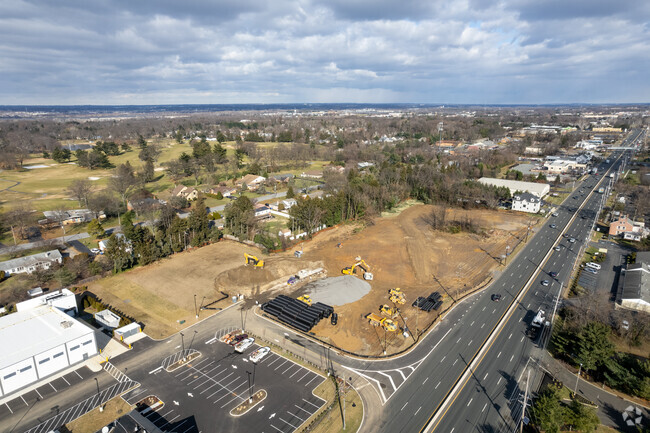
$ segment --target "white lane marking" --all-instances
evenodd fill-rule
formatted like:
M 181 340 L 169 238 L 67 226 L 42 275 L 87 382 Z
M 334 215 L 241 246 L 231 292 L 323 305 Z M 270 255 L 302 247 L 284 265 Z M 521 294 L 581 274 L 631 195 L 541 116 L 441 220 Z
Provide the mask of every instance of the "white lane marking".
M 408 404 L 408 400 L 401 409 L 400 411 L 402 411 Z
M 493 315 L 496 311 L 496 308 L 495 308 L 492 313 Z
M 482 310 L 483 311 L 485 311 L 486 307 L 484 306 Z
M 429 378 L 428 377 L 423 381 L 422 385 L 423 385 L 427 382 Z
M 523 342 L 524 338 L 523 335 L 520 341 L 521 342 Z
M 458 337 L 460 338 L 458 339 L 456 344 L 457 344 L 461 341 L 462 337 Z
M 497 356 L 497 358 L 499 358 L 501 354 L 501 352 L 499 352 Z
M 440 362 L 442 363 L 446 357 L 446 355 L 444 356 L 443 357 Z
M 484 412 L 487 406 L 487 404 L 486 402 L 481 412 Z
M 485 325 L 485 324 L 484 322 L 481 326 L 481 330 Z
M 511 338 L 513 334 L 511 333 L 508 338 L 509 340 Z
M 476 321 L 472 321 L 470 325 L 470 326 L 474 326 L 473 325 L 475 322 Z
M 509 362 L 513 362 L 512 361 L 514 357 L 514 355 L 512 355 L 509 361 Z
M 498 383 L 497 381 L 497 385 L 499 385 L 502 379 L 503 378 L 499 378 Z
M 414 415 L 417 415 L 418 411 L 419 412 L 421 408 L 420 406 L 417 411 L 416 411 Z
M 439 382 L 438 383 L 435 387 L 434 389 L 437 389 L 438 387 L 441 383 L 441 381 Z
M 457 363 L 458 359 L 456 359 L 452 365 L 453 366 Z
M 468 347 L 472 342 L 473 340 L 470 340 L 468 343 Z
M 489 372 L 487 373 L 486 373 L 483 379 L 484 381 L 488 376 Z
M 473 400 L 473 398 L 471 398 L 467 404 L 467 407 L 469 407 L 469 406 Z

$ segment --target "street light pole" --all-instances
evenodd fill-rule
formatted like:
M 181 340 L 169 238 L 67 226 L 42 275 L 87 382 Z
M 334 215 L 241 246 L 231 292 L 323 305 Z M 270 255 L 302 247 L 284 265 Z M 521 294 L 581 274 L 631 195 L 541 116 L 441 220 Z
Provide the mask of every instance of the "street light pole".
M 180 334 L 182 342 L 182 358 L 184 362 L 186 360 L 184 344 L 184 335 L 181 331 Z
M 103 412 L 103 408 L 101 404 L 100 390 L 97 377 L 95 377 L 94 380 L 96 381 L 97 391 L 98 400 L 99 406 L 99 411 L 102 412 Z
M 577 388 L 581 371 L 582 363 L 580 363 L 579 368 L 578 374 L 577 375 L 576 382 L 574 390 L 574 398 L 577 394 Z
M 199 318 L 197 306 L 196 301 L 196 294 L 194 294 L 194 300 L 195 312 L 195 316 L 197 320 Z

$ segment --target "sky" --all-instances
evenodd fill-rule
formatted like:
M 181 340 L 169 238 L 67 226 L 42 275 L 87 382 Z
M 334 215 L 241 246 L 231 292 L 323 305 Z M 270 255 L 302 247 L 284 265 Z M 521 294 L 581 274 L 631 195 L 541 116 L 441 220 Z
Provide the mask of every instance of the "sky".
M 462 104 L 525 104 L 650 102 L 650 1 L 643 0 L 185 0 L 1 0 L 0 5 L 0 105 L 209 104 L 316 102 Z

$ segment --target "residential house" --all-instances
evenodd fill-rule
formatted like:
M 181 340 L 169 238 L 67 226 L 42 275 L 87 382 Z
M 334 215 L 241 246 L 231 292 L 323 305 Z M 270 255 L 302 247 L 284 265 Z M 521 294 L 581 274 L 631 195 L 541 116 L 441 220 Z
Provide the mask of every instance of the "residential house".
M 40 224 L 54 223 L 66 225 L 89 222 L 93 219 L 97 218 L 101 220 L 107 218 L 103 211 L 96 213 L 88 209 L 75 209 L 77 210 L 55 211 L 44 211 L 43 213 L 46 219 L 45 221 L 39 221 Z
M 210 189 L 206 192 L 217 195 L 215 194 L 221 193 L 223 197 L 228 197 L 233 195 L 237 193 L 237 188 L 236 188 L 232 186 L 219 186 Z
M 624 308 L 650 313 L 650 252 L 638 252 L 636 258 L 636 263 L 627 265 L 627 268 L 621 270 L 616 300 L 617 304 Z
M 126 251 L 130 253 L 132 249 L 131 245 L 131 241 L 127 240 L 126 239 L 124 234 L 122 233 L 115 233 L 116 238 L 123 238 L 127 241 L 127 246 Z M 98 242 L 98 246 L 99 248 L 102 253 L 106 250 L 108 243 L 108 239 L 105 239 Z
M 611 236 L 616 236 L 623 235 L 624 239 L 636 241 L 640 241 L 642 237 L 647 236 L 647 230 L 646 230 L 643 222 L 635 222 L 626 215 L 622 215 L 610 223 L 609 234 Z
M 164 200 L 161 200 L 154 197 L 149 197 L 136 200 L 127 200 L 127 210 L 134 210 L 138 214 L 148 211 L 153 211 L 161 209 L 166 203 Z
M 288 198 L 283 200 L 280 202 L 284 205 L 284 209 L 287 210 L 296 205 L 297 203 L 296 199 L 292 198 Z
M 198 199 L 198 192 L 195 188 L 189 187 L 182 185 L 177 185 L 172 191 L 172 196 L 178 197 L 182 197 L 190 201 Z
M 295 177 L 293 174 L 281 174 L 277 175 L 269 176 L 269 180 L 273 182 L 279 183 L 283 183 L 285 184 Z
M 541 200 L 537 197 L 529 193 L 522 193 L 514 196 L 512 203 L 512 210 L 525 212 L 532 213 L 539 213 L 541 206 Z
M 342 174 L 345 172 L 345 167 L 337 165 L 329 164 L 325 166 L 324 167 L 324 172 L 327 171 L 335 173 Z
M 271 209 L 271 208 L 263 204 L 257 204 L 254 208 L 254 216 L 259 219 L 261 220 L 268 219 L 272 218 Z
M 51 268 L 56 263 L 60 264 L 64 261 L 61 254 L 57 249 L 45 252 L 31 255 L 10 260 L 2 262 L 0 262 L 0 271 L 4 271 L 6 276 L 21 273 L 26 273 L 30 274 L 37 270 L 46 270 Z
M 249 190 L 253 191 L 257 189 L 266 181 L 266 177 L 250 174 L 249 174 L 238 180 L 234 183 L 239 189 L 245 184 Z
M 278 236 L 281 237 L 289 238 L 290 237 L 292 233 L 290 229 L 286 228 L 285 229 L 281 229 L 278 233 Z

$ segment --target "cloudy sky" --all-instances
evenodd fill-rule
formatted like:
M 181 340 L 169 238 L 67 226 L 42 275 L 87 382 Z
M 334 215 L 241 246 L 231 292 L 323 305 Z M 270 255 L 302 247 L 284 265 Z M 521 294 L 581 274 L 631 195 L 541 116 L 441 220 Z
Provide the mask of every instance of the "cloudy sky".
M 650 102 L 650 1 L 644 0 L 157 0 L 1 0 L 0 5 L 0 105 L 23 104 L 147 104 L 329 102 L 501 103 Z

